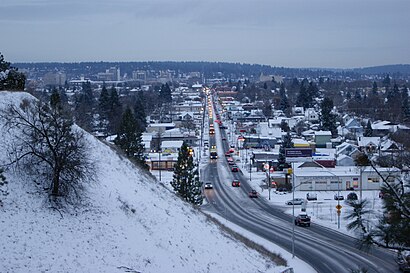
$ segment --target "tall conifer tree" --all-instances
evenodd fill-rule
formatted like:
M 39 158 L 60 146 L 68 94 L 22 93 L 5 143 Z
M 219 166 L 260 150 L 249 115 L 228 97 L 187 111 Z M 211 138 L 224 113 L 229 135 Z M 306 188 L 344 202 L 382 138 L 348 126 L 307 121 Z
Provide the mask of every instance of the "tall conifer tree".
M 141 166 L 146 167 L 144 155 L 144 148 L 142 144 L 142 138 L 141 133 L 138 128 L 137 122 L 134 115 L 129 107 L 127 107 L 122 116 L 122 118 L 117 136 L 117 137 L 113 142 L 122 149 L 129 158 L 136 160 Z
M 201 186 L 202 184 L 199 180 L 198 174 L 198 170 L 194 164 L 192 155 L 190 153 L 188 146 L 184 143 L 181 147 L 179 153 L 177 162 L 174 167 L 174 171 L 173 180 L 171 184 L 175 191 L 179 195 L 185 200 L 195 205 L 199 205 L 202 204 L 203 200 L 201 192 Z

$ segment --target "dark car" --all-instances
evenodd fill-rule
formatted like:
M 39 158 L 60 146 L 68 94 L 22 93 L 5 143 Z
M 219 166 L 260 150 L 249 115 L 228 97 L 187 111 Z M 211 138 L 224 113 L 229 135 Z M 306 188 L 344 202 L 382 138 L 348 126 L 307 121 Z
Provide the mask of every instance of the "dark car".
M 232 187 L 240 187 L 240 181 L 235 179 L 235 180 L 232 181 Z
M 249 197 L 252 198 L 258 198 L 258 194 L 256 190 L 251 190 L 248 194 Z
M 335 194 L 334 196 L 334 200 L 344 200 L 344 196 L 340 194 Z
M 226 137 L 222 137 L 222 140 L 226 140 Z
M 306 213 L 302 213 L 298 215 L 295 219 L 295 225 L 301 226 L 305 226 L 309 227 L 311 222 L 310 215 L 309 217 Z
M 239 168 L 235 165 L 233 165 L 231 169 L 232 172 L 238 172 L 239 170 Z
M 352 192 L 348 194 L 346 198 L 348 200 L 358 200 L 358 197 L 356 193 Z
M 206 182 L 204 186 L 205 189 L 213 189 L 213 187 L 212 183 L 208 182 Z

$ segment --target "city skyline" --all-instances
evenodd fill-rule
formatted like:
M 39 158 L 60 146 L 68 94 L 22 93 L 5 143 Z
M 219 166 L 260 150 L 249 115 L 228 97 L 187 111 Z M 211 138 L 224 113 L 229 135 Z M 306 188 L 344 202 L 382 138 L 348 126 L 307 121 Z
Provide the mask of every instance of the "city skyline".
M 294 0 L 288 1 L 252 1 L 246 0 L 230 1 L 193 1 L 183 0 L 133 1 L 129 0 L 111 1 L 64 1 L 4 0 L 0 5 L 0 33 L 3 42 L 0 51 L 9 62 L 70 62 L 93 61 L 211 61 L 265 64 L 274 66 L 295 67 L 347 68 L 410 63 L 410 39 L 407 28 L 410 24 L 410 17 L 406 14 L 410 7 L 410 2 L 401 0 L 386 1 L 354 0 L 340 1 L 317 0 L 311 1 Z

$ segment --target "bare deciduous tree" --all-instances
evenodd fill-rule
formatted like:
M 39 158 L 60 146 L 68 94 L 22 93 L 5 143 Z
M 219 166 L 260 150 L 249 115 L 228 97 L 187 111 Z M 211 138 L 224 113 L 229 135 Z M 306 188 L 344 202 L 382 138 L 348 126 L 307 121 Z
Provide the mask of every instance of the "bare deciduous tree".
M 10 162 L 19 166 L 18 170 L 36 174 L 42 177 L 40 184 L 48 193 L 52 200 L 56 201 L 63 197 L 67 201 L 75 201 L 81 199 L 85 183 L 92 181 L 95 172 L 94 165 L 88 157 L 89 149 L 82 130 L 74 125 L 72 117 L 62 107 L 59 98 L 52 98 L 50 105 L 33 100 L 23 100 L 19 106 L 11 105 L 1 112 L 1 116 L 6 120 L 6 127 L 10 130 L 16 129 L 16 133 L 9 147 Z

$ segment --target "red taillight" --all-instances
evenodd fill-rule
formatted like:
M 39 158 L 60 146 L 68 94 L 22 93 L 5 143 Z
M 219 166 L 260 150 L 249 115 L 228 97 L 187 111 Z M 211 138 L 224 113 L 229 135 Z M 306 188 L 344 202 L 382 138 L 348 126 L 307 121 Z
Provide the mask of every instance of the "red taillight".
M 238 186 L 240 186 L 240 183 L 238 183 Z

